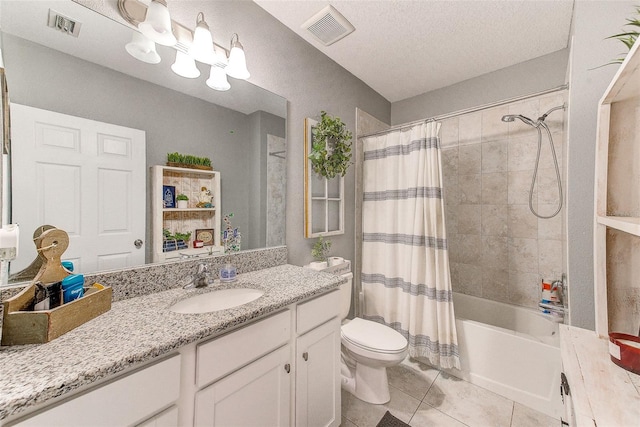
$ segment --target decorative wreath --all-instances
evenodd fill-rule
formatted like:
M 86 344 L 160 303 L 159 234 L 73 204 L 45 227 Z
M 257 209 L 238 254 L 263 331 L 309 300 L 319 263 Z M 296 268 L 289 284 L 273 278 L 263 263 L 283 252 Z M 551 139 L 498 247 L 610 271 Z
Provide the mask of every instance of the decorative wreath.
M 312 127 L 312 145 L 311 152 L 308 157 L 311 161 L 313 171 L 319 175 L 328 178 L 333 178 L 339 174 L 344 177 L 350 164 L 351 155 L 351 147 L 352 133 L 346 127 L 339 117 L 333 117 L 329 115 L 324 111 L 321 111 L 321 119 L 316 126 Z

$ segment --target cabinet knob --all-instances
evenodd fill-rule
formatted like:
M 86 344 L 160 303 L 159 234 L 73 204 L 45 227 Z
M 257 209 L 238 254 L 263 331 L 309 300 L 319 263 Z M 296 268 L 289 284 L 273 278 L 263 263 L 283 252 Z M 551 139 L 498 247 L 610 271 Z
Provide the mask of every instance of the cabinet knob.
M 289 365 L 288 363 L 284 365 L 284 368 L 287 373 L 290 373 L 290 363 Z
M 308 361 L 308 352 L 304 352 L 302 355 L 303 359 L 306 361 Z

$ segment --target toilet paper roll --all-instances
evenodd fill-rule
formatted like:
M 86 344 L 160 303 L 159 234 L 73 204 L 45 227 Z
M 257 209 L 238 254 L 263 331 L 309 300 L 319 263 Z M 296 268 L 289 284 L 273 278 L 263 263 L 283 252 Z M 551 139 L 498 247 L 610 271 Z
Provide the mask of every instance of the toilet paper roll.
M 327 262 L 325 261 L 321 261 L 323 262 L 311 262 L 308 267 L 314 270 L 321 270 L 327 268 Z
M 328 264 L 329 266 L 333 266 L 338 265 L 344 263 L 344 258 L 340 257 L 329 257 L 328 260 Z

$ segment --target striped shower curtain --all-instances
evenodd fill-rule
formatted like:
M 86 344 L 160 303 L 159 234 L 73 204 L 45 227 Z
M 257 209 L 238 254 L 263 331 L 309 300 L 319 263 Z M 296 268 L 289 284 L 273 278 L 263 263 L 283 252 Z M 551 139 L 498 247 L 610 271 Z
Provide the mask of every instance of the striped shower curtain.
M 445 225 L 440 152 L 438 135 L 440 123 L 428 122 L 410 128 L 364 139 L 363 224 L 362 269 L 361 279 L 365 303 L 364 318 L 386 324 L 404 335 L 409 340 L 409 353 L 412 357 L 425 358 L 434 366 L 460 368 L 449 266 Z

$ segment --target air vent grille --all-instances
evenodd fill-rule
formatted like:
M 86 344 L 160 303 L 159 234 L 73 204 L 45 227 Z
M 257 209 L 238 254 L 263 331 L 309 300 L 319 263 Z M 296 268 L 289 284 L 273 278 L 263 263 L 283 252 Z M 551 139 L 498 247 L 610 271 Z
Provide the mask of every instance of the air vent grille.
M 333 7 L 329 5 L 305 22 L 301 27 L 306 29 L 322 43 L 326 46 L 331 45 L 354 31 L 355 27 L 341 14 Z
M 69 35 L 74 37 L 78 37 L 80 30 L 82 24 L 66 16 L 59 13 L 52 9 L 49 9 L 48 26 Z

